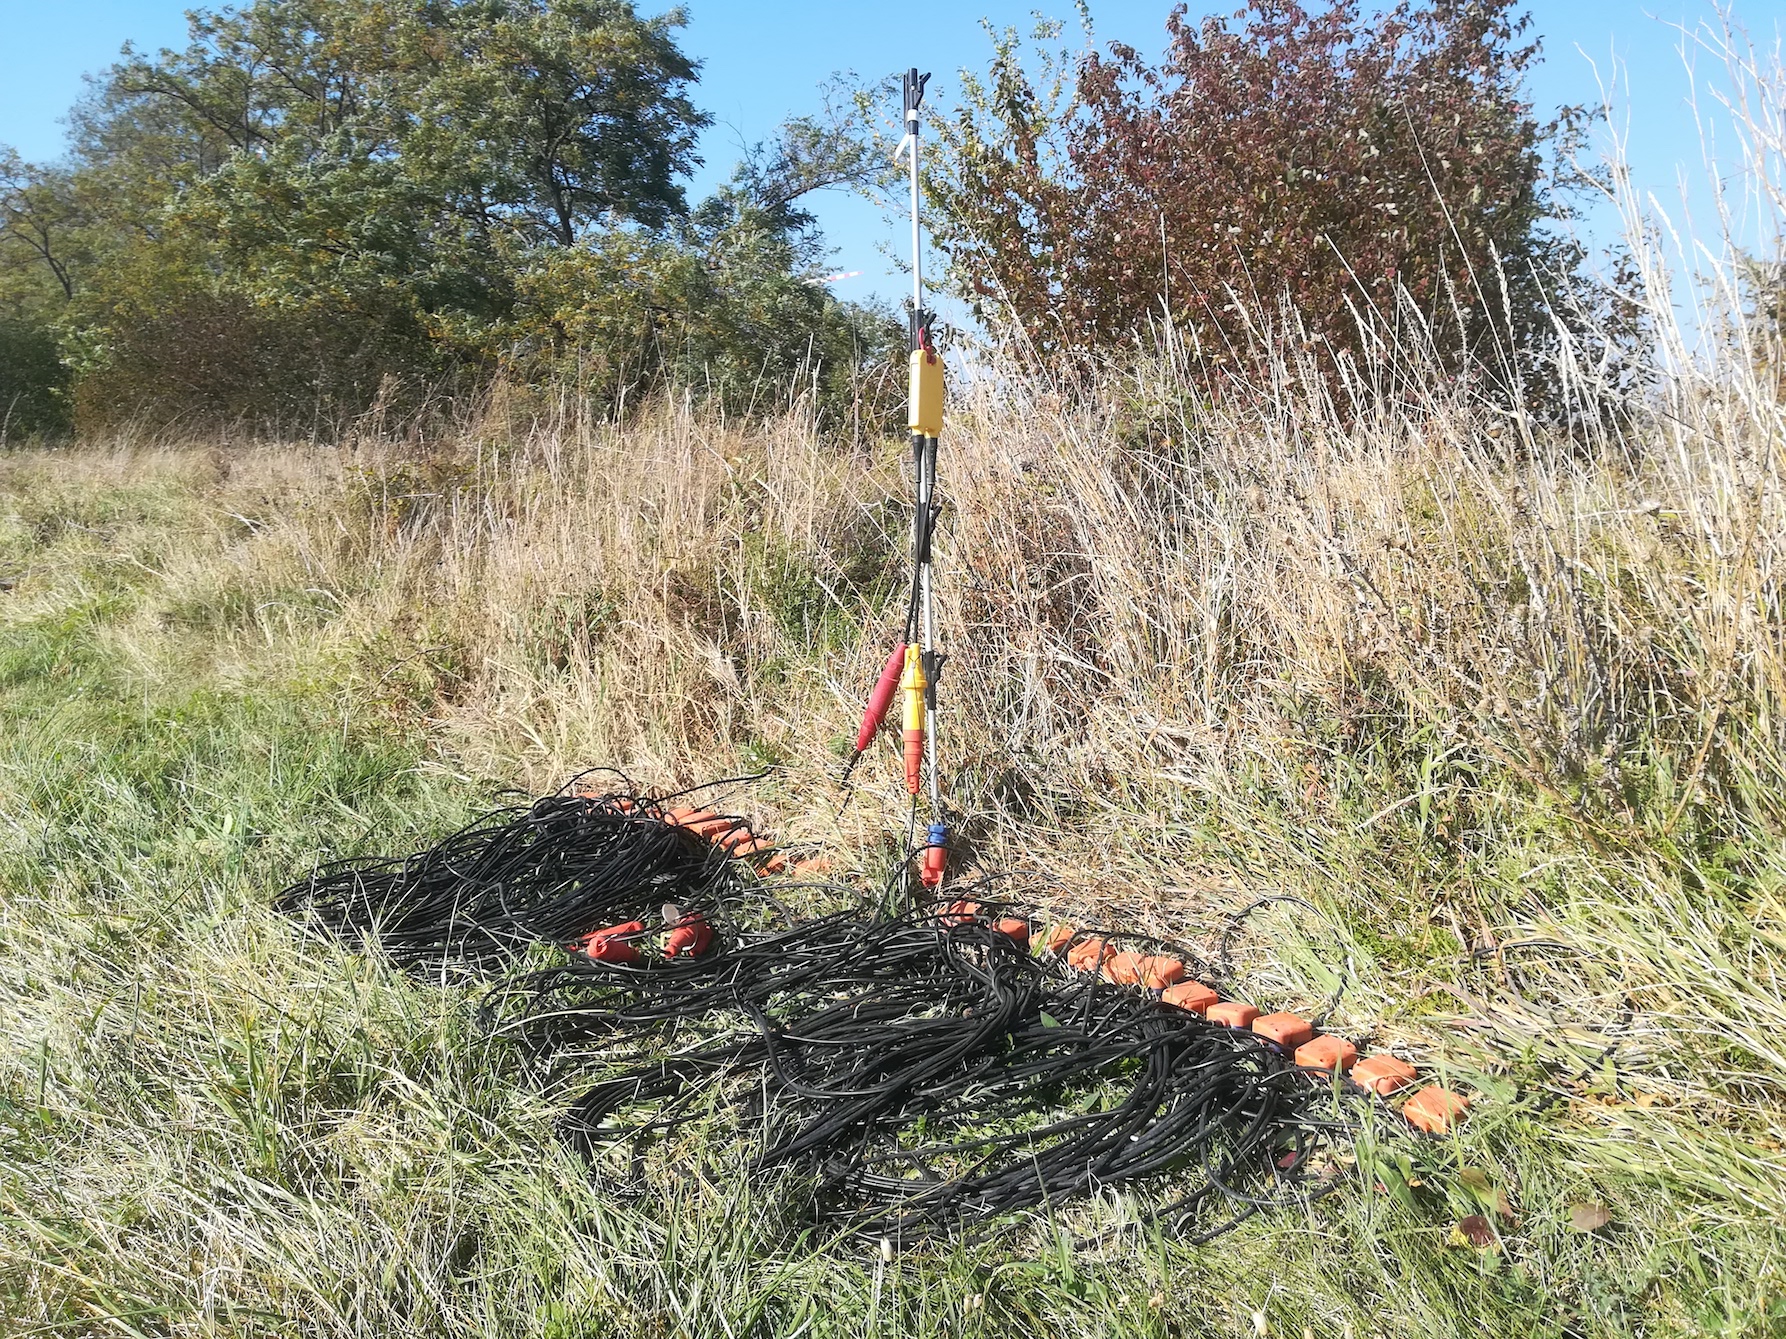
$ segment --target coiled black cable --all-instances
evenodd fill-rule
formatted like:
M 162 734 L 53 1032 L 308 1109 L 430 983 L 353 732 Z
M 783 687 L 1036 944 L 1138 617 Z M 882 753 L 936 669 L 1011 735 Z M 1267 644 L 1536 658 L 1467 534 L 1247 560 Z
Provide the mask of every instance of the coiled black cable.
M 1184 1234 L 1207 1238 L 1263 1207 L 1307 1200 L 1333 1186 L 1321 1151 L 1353 1122 L 1329 1083 L 1316 1082 L 1267 1041 L 1170 1006 L 1144 991 L 1076 972 L 997 927 L 1020 908 L 988 899 L 967 910 L 920 904 L 893 915 L 860 902 L 801 922 L 777 911 L 746 869 L 708 841 L 666 819 L 665 798 L 618 791 L 595 797 L 566 793 L 496 811 L 416 856 L 335 861 L 280 896 L 279 905 L 350 941 L 370 940 L 405 967 L 507 974 L 484 995 L 480 1025 L 563 1071 L 600 1073 L 560 1119 L 560 1135 L 594 1163 L 618 1146 L 640 1149 L 725 1103 L 755 1132 L 754 1166 L 810 1174 L 814 1215 L 859 1231 L 903 1234 L 1014 1214 L 1118 1186 L 1157 1191 Z M 518 958 L 536 941 L 566 945 L 598 927 L 635 919 L 654 924 L 662 903 L 706 917 L 718 936 L 701 956 L 605 963 L 577 955 L 544 970 L 518 971 Z
M 664 819 L 664 801 L 617 792 L 594 796 L 566 791 L 485 815 L 426 850 L 406 857 L 368 857 L 331 861 L 277 896 L 275 906 L 344 938 L 367 938 L 405 968 L 489 973 L 509 965 L 536 942 L 566 944 L 577 935 L 624 918 L 620 913 L 665 900 L 691 906 L 723 897 L 741 873 L 712 842 Z

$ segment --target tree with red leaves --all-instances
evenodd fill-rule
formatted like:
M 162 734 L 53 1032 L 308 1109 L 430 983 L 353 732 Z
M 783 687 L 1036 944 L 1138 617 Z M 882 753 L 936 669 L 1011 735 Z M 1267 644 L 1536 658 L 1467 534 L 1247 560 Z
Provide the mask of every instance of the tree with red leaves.
M 1044 62 L 1038 79 L 1026 70 L 1015 34 L 997 34 L 989 78 L 968 80 L 930 191 L 958 287 L 993 313 L 1008 313 L 1042 351 L 1106 350 L 1146 339 L 1164 321 L 1212 368 L 1245 368 L 1293 338 L 1331 372 L 1344 360 L 1384 351 L 1383 337 L 1426 344 L 1448 371 L 1468 360 L 1510 370 L 1516 350 L 1542 325 L 1541 266 L 1547 247 L 1542 128 L 1521 88 L 1537 50 L 1511 0 L 1403 0 L 1388 12 L 1363 16 L 1355 0 L 1312 12 L 1297 4 L 1257 0 L 1233 18 L 1190 25 L 1182 5 L 1169 16 L 1167 54 L 1154 64 L 1127 46 Z

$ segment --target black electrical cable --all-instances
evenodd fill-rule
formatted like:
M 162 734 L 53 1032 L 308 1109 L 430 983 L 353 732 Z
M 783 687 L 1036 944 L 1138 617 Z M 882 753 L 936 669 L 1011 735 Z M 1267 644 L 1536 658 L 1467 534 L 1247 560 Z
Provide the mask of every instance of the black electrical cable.
M 665 798 L 617 790 L 598 796 L 565 793 L 498 810 L 416 856 L 335 861 L 281 895 L 279 904 L 351 942 L 370 941 L 407 967 L 502 973 L 479 1005 L 480 1026 L 563 1075 L 598 1074 L 560 1119 L 561 1137 L 618 1183 L 607 1155 L 623 1148 L 635 1169 L 649 1143 L 727 1106 L 755 1139 L 754 1166 L 809 1174 L 816 1217 L 860 1231 L 894 1235 L 1002 1218 L 1121 1185 L 1158 1195 L 1184 1235 L 1206 1238 L 1264 1207 L 1308 1200 L 1337 1184 L 1322 1151 L 1356 1122 L 1330 1082 L 1318 1082 L 1262 1037 L 1213 1024 L 1139 990 L 1076 971 L 999 927 L 1002 919 L 1031 924 L 1016 904 L 958 888 L 951 903 L 914 905 L 909 860 L 872 904 L 841 888 L 852 906 L 798 921 L 718 847 L 670 819 Z M 595 929 L 635 920 L 655 926 L 663 903 L 709 922 L 717 937 L 702 955 L 664 959 L 643 942 L 637 962 L 596 961 L 576 953 L 548 968 L 520 971 L 519 957 L 538 941 L 567 946 Z M 1109 932 L 1102 937 L 1197 959 L 1169 941 Z
M 594 797 L 566 790 L 530 803 L 497 809 L 426 850 L 410 856 L 343 859 L 320 865 L 309 878 L 281 892 L 274 905 L 345 938 L 365 937 L 406 968 L 486 973 L 506 967 L 537 942 L 564 944 L 590 930 L 628 917 L 618 914 L 665 902 L 696 909 L 735 888 L 741 873 L 720 847 L 684 827 L 664 821 L 668 801 L 616 792 Z

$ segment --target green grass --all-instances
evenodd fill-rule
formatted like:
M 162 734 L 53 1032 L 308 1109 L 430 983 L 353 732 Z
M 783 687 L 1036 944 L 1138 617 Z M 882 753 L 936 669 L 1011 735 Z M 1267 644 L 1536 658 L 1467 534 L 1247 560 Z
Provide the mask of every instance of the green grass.
M 1448 1141 L 1370 1134 L 1354 1149 L 1345 1189 L 1305 1211 L 1262 1216 L 1205 1248 L 1180 1245 L 1121 1196 L 949 1243 L 880 1245 L 816 1235 L 801 1222 L 801 1185 L 741 1176 L 743 1151 L 717 1116 L 650 1194 L 624 1199 L 565 1156 L 550 1134 L 565 1091 L 531 1077 L 470 1025 L 474 990 L 430 987 L 303 934 L 268 909 L 271 895 L 323 853 L 403 847 L 452 828 L 508 777 L 466 778 L 437 719 L 441 678 L 393 675 L 389 645 L 313 583 L 258 572 L 203 472 L 48 491 L 42 474 L 0 463 L 0 657 L 0 1330 L 9 1335 L 1061 1335 L 1580 1336 L 1786 1333 L 1786 1261 L 1782 1261 L 1781 868 L 1777 851 L 1585 854 L 1566 816 L 1477 786 L 1434 739 L 1330 747 L 1316 769 L 1332 800 L 1323 824 L 1276 774 L 1237 774 L 1222 795 L 1194 797 L 1143 787 L 1126 816 L 1083 810 L 1089 829 L 1146 826 L 1159 867 L 1215 869 L 1238 890 L 1285 889 L 1312 897 L 1329 916 L 1255 926 L 1242 962 L 1259 992 L 1317 992 L 1336 952 L 1351 959 L 1350 1025 L 1416 1041 L 1448 1081 L 1479 1094 L 1473 1117 Z M 1484 916 L 1564 948 L 1515 952 L 1521 1001 L 1459 1030 L 1446 1020 L 1472 1013 L 1437 984 L 1490 994 L 1464 943 Z M 772 568 L 790 634 L 819 637 L 785 566 Z M 1571 1205 L 1604 1203 L 1613 1223 L 1595 1234 L 1570 1229 Z M 1495 1222 L 1495 1248 L 1471 1247 L 1454 1225 L 1480 1212 Z M 591 626 L 589 611 L 562 602 L 539 610 L 552 628 Z M 268 591 L 297 594 L 302 617 L 268 622 Z M 1082 1235 L 1127 1224 L 1098 1245 Z

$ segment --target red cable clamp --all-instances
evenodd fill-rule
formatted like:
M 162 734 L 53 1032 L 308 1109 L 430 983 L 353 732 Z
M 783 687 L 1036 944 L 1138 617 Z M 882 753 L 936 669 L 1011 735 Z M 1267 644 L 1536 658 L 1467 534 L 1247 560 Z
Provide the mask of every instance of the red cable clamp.
M 680 956 L 698 956 L 706 952 L 715 938 L 713 929 L 703 916 L 693 912 L 670 929 L 664 945 L 664 958 L 674 959 Z
M 635 920 L 602 928 L 592 932 L 572 945 L 573 951 L 579 952 L 594 961 L 625 964 L 636 963 L 640 957 L 639 951 L 631 941 L 632 937 L 643 936 L 646 928 L 643 922 Z

